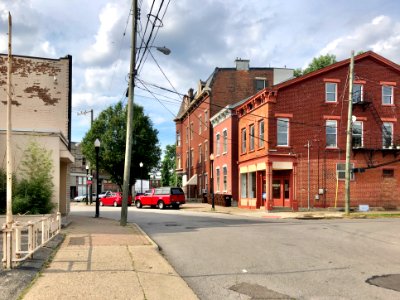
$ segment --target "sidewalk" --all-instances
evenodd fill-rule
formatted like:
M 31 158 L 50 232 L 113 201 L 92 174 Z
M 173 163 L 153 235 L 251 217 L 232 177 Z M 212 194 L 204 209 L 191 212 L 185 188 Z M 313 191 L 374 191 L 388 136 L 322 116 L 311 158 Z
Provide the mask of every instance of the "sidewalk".
M 198 299 L 186 283 L 160 254 L 155 244 L 134 224 L 129 224 L 123 228 L 117 221 L 101 218 L 81 217 L 70 215 L 71 224 L 64 230 L 66 237 L 49 266 L 42 273 L 25 295 L 23 300 L 38 299 L 79 299 L 83 298 L 92 299 Z

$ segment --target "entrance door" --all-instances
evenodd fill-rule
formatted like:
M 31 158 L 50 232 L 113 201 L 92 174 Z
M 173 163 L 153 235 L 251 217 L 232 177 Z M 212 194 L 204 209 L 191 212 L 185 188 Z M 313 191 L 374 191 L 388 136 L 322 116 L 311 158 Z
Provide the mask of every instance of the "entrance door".
M 272 205 L 279 207 L 290 207 L 290 177 L 274 177 L 272 183 L 272 192 L 273 200 L 274 204 Z

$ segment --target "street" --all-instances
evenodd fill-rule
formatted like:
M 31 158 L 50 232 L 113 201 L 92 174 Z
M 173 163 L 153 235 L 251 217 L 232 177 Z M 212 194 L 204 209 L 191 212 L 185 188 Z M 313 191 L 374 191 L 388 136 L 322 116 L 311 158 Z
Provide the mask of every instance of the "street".
M 390 274 L 400 274 L 399 242 L 400 219 L 326 220 L 285 220 L 254 218 L 222 214 L 198 212 L 183 209 L 179 210 L 138 209 L 131 207 L 128 214 L 129 222 L 136 222 L 160 247 L 163 254 L 175 269 L 201 299 L 249 299 L 253 298 L 312 299 L 398 299 L 400 295 L 398 291 L 375 286 L 365 282 L 372 277 Z M 102 207 L 100 217 L 120 219 L 120 208 Z M 72 214 L 92 215 L 94 207 L 72 206 Z

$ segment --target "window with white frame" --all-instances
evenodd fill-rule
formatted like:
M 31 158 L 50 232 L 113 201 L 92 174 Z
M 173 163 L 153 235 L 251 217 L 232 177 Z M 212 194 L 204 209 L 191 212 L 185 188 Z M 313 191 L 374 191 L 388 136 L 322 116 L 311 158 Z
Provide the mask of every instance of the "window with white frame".
M 255 198 L 256 190 L 256 172 L 250 172 L 252 173 L 248 173 L 248 198 Z
M 249 131 L 249 150 L 252 151 L 254 150 L 254 144 L 255 138 L 254 136 L 255 132 L 254 128 L 254 124 L 252 124 L 251 126 L 250 124 Z
M 246 153 L 246 130 L 244 127 L 241 131 L 241 153 Z
M 332 83 L 328 82 L 326 83 L 325 84 L 325 92 L 326 90 L 325 96 L 326 94 L 325 101 L 328 102 L 337 102 L 337 83 Z
M 218 132 L 216 135 L 216 155 L 220 155 L 220 135 Z
M 384 122 L 382 126 L 382 134 L 383 148 L 388 148 L 391 146 L 393 146 L 393 123 L 388 122 Z
M 363 100 L 363 85 L 361 84 L 353 84 L 352 102 L 355 103 L 362 102 Z
M 289 144 L 289 119 L 287 118 L 278 118 L 277 121 L 277 145 L 280 146 L 288 146 Z
M 326 147 L 329 148 L 337 148 L 337 121 L 335 120 L 327 120 L 326 123 Z
M 344 163 L 337 163 L 336 167 L 336 171 L 337 177 L 339 180 L 345 180 L 345 176 L 346 164 Z M 354 168 L 354 164 L 352 163 L 350 163 L 350 180 L 354 180 L 354 174 L 353 170 Z
M 264 147 L 264 122 L 262 119 L 259 123 L 259 148 L 260 148 Z
M 385 105 L 393 105 L 393 86 L 382 85 L 382 104 Z
M 218 191 L 219 193 L 220 189 L 220 169 L 218 166 L 216 169 L 216 191 Z
M 352 127 L 352 147 L 355 148 L 359 148 L 363 147 L 363 122 L 359 121 L 354 121 Z
M 227 166 L 225 166 L 227 165 L 223 166 L 223 191 L 225 191 L 226 193 L 227 189 Z
M 247 198 L 247 173 L 242 173 L 240 177 L 241 193 L 241 198 Z
M 177 146 L 181 146 L 181 138 L 180 131 L 177 131 L 176 136 L 176 142 Z
M 228 147 L 228 136 L 227 129 L 224 129 L 223 132 L 223 153 L 227 153 Z
M 255 80 L 256 90 L 257 92 L 264 89 L 266 86 L 266 78 L 256 78 Z

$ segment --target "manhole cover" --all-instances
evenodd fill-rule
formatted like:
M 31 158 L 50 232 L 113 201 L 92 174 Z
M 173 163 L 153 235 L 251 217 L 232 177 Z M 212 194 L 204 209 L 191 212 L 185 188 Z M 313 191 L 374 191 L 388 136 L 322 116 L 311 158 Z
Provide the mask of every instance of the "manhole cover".
M 245 283 L 243 282 L 230 287 L 230 290 L 249 296 L 252 299 L 294 299 L 286 295 L 285 295 L 269 289 L 266 287 L 256 284 Z
M 85 245 L 85 238 L 83 237 L 71 237 L 68 244 L 70 246 L 81 246 Z
M 370 278 L 366 280 L 367 283 L 380 287 L 393 290 L 400 292 L 400 274 L 389 274 L 387 275 L 375 276 Z

